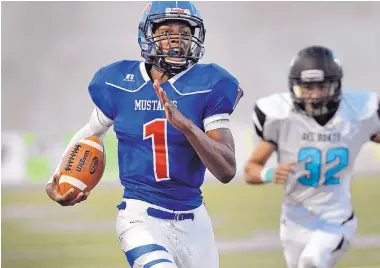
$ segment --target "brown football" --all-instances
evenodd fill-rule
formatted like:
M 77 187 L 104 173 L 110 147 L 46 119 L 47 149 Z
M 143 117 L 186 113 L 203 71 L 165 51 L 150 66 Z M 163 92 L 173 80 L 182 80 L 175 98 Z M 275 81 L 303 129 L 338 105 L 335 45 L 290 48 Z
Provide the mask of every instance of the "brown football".
M 59 188 L 62 195 L 72 188 L 74 188 L 74 194 L 75 196 L 81 192 L 90 192 L 98 183 L 102 177 L 105 167 L 105 155 L 104 148 L 101 138 L 94 136 L 92 136 L 75 143 L 66 154 L 61 162 L 60 168 L 61 176 L 59 182 Z

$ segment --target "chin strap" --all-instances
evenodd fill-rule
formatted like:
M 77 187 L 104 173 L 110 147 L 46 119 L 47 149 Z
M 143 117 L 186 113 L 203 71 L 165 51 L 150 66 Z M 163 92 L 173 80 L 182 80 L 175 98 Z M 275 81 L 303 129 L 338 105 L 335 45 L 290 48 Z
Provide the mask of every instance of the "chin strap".
M 187 62 L 181 66 L 181 65 L 175 66 L 178 68 L 176 68 L 171 64 L 170 64 L 163 58 L 155 58 L 153 57 L 147 62 L 155 66 L 159 71 L 163 73 L 170 78 L 185 70 L 189 67 L 189 63 Z

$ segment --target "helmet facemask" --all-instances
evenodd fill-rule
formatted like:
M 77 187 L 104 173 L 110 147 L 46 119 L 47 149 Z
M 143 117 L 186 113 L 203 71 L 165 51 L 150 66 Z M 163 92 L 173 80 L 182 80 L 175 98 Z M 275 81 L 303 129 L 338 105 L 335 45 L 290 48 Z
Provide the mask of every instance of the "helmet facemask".
M 202 20 L 194 16 L 189 16 L 176 13 L 168 17 L 168 13 L 163 14 L 155 14 L 148 16 L 145 25 L 141 26 L 144 33 L 144 41 L 142 42 L 142 55 L 148 63 L 155 65 L 162 72 L 171 76 L 175 75 L 185 70 L 197 62 L 203 57 L 204 51 L 204 36 L 205 32 Z M 171 23 L 178 23 L 185 28 L 190 29 L 183 32 L 174 33 L 169 31 Z M 155 31 L 163 26 L 168 26 L 168 31 Z
M 341 97 L 341 89 L 340 80 L 331 79 L 327 79 L 320 82 L 305 82 L 298 80 L 290 80 L 291 86 L 292 98 L 297 108 L 305 113 L 309 116 L 315 117 L 324 116 L 333 113 L 337 110 Z

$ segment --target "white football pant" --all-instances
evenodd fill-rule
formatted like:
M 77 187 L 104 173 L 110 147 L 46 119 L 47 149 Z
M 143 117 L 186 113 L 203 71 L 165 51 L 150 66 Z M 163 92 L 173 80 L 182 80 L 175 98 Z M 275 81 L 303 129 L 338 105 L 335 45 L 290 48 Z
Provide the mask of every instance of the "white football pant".
M 155 210 L 156 213 L 161 214 L 166 212 L 173 213 L 173 211 L 138 200 L 130 199 L 123 199 L 125 209 L 120 209 L 117 218 L 116 229 L 117 237 L 131 267 L 136 268 L 201 268 L 219 268 L 219 257 L 214 238 L 214 234 L 211 220 L 205 208 L 204 204 L 194 210 L 186 211 L 175 211 L 175 213 L 193 213 L 193 219 L 185 219 L 179 220 L 180 216 L 175 220 L 163 219 L 148 215 L 148 211 Z
M 333 267 L 336 263 L 350 247 L 350 243 L 357 230 L 357 220 L 355 216 L 352 219 L 342 225 L 336 224 L 331 224 L 324 222 L 318 222 L 302 224 L 287 220 L 282 221 L 280 229 L 280 236 L 284 252 L 285 259 L 288 268 L 328 268 Z

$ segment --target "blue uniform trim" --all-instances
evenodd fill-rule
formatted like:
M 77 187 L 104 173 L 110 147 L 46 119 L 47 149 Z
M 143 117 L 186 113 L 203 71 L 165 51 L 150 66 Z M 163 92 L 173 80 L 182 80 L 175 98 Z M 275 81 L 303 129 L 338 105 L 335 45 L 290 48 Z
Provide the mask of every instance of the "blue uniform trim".
M 125 203 L 124 201 L 120 203 L 117 207 L 119 210 L 124 210 L 126 207 L 126 201 Z
M 170 260 L 164 259 L 157 259 L 159 260 L 155 260 L 150 262 L 145 265 L 144 264 L 144 268 L 149 268 L 155 265 L 155 264 L 167 262 L 172 263 Z
M 125 253 L 127 259 L 131 267 L 133 267 L 133 265 L 137 258 L 147 253 L 160 250 L 168 252 L 167 251 L 163 246 L 156 244 L 147 244 L 149 245 L 140 246 L 126 252 Z
M 147 214 L 150 216 L 161 219 L 171 220 L 180 221 L 189 219 L 194 220 L 194 213 L 175 213 L 164 211 L 158 209 L 152 208 L 148 208 L 147 210 Z

